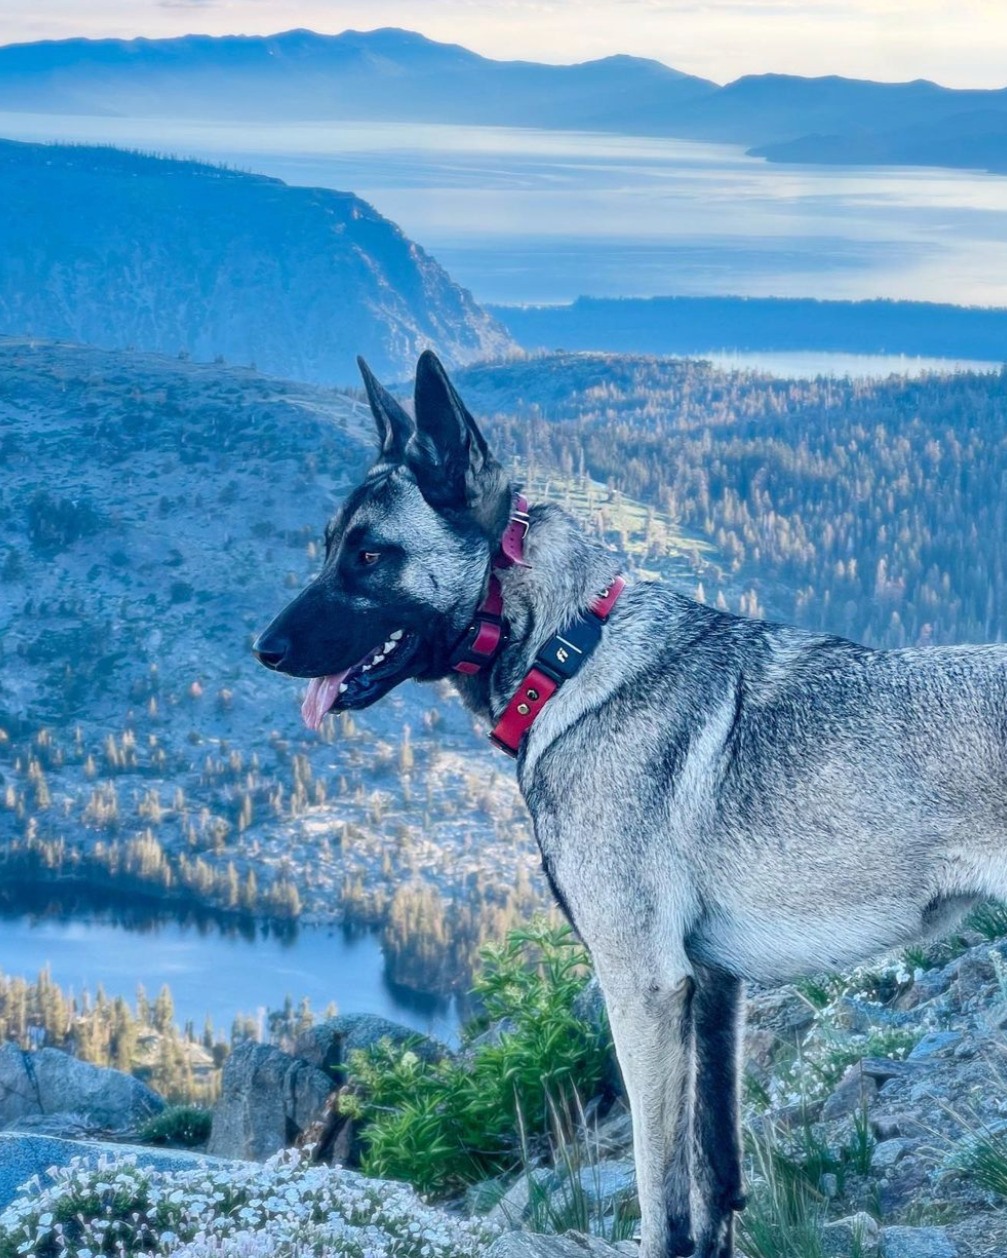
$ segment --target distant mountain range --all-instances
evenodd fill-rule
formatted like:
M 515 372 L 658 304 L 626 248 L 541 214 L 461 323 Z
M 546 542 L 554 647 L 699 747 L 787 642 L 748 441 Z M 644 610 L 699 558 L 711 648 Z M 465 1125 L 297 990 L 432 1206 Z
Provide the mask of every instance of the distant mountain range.
M 236 120 L 399 120 L 591 130 L 702 139 L 756 146 L 757 154 L 775 161 L 940 164 L 1002 170 L 1007 166 L 1007 90 L 953 90 L 928 81 L 884 83 L 835 77 L 807 78 L 775 74 L 747 76 L 723 86 L 642 57 L 614 56 L 570 66 L 486 59 L 458 45 L 438 43 L 414 32 L 391 28 L 329 36 L 300 29 L 271 36 L 192 36 L 162 40 L 66 40 L 0 47 L 0 111 Z
M 0 110 L 151 117 L 284 120 L 367 119 L 479 123 L 500 125 L 620 129 L 650 127 L 685 101 L 715 89 L 713 82 L 680 73 L 654 60 L 617 56 L 573 66 L 488 60 L 460 46 L 435 42 L 417 33 L 392 28 L 330 36 L 299 29 L 271 36 L 192 36 L 162 40 L 71 40 L 0 47 Z
M 166 160 L 109 148 L 0 143 L 0 333 L 72 340 L 109 348 L 126 347 L 257 365 L 261 370 L 322 383 L 357 383 L 355 354 L 364 353 L 377 371 L 397 376 L 411 370 L 418 352 L 430 345 L 456 364 L 510 349 L 511 339 L 433 259 L 369 205 L 350 193 L 288 186 L 279 180 L 189 161 Z

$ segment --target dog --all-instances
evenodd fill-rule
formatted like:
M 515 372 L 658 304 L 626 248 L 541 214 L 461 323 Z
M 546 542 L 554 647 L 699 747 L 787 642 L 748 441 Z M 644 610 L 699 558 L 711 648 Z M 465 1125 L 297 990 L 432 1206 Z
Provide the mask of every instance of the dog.
M 660 583 L 628 582 L 614 571 L 614 559 L 555 504 L 526 507 L 433 353 L 424 352 L 416 369 L 414 418 L 361 366 L 380 441 L 378 459 L 326 527 L 323 569 L 261 634 L 253 649 L 263 665 L 309 681 L 304 720 L 316 728 L 327 712 L 367 707 L 405 679 L 453 679 L 467 707 L 494 726 L 494 741 L 513 754 L 551 888 L 592 955 L 632 1111 L 643 1258 L 732 1258 L 736 1213 L 744 1206 L 739 1110 L 739 1048 L 744 981 L 774 982 L 849 965 L 950 928 L 978 898 L 1007 896 L 1007 647 L 992 646 L 873 650 L 839 638 L 734 615 L 693 602 Z

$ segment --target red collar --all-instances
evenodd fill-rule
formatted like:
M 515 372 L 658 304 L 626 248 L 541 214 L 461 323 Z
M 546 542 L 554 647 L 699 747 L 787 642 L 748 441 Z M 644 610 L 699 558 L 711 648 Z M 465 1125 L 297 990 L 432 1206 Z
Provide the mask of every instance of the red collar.
M 539 652 L 490 734 L 490 739 L 496 747 L 513 757 L 517 756 L 523 736 L 528 732 L 548 701 L 562 685 L 577 673 L 600 643 L 602 627 L 626 586 L 626 580 L 617 574 L 605 590 L 598 594 L 585 612 L 551 638 Z
M 494 570 L 515 566 L 530 567 L 524 557 L 523 546 L 529 527 L 528 502 L 519 492 L 515 497 L 510 519 L 501 538 L 500 547 L 493 561 L 486 594 L 474 613 L 472 621 L 455 647 L 451 657 L 451 667 L 456 671 L 470 675 L 476 674 L 493 661 L 507 639 L 508 633 L 503 614 L 502 586 Z
M 522 739 L 552 695 L 577 672 L 599 643 L 602 626 L 625 587 L 625 580 L 618 576 L 593 600 L 588 610 L 548 641 L 540 651 L 490 735 L 493 744 L 512 756 L 516 756 Z M 493 561 L 486 594 L 474 613 L 473 619 L 452 653 L 451 665 L 454 670 L 469 675 L 475 675 L 492 662 L 507 641 L 508 629 L 503 613 L 502 586 L 494 570 L 514 566 L 530 566 L 524 558 L 523 546 L 529 527 L 528 502 L 521 494 L 517 494 L 509 522 L 502 536 L 499 550 Z

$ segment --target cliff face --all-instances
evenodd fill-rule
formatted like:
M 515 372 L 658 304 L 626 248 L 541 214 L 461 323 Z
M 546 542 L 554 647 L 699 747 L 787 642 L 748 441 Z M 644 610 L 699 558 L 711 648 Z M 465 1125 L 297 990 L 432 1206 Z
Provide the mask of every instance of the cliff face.
M 357 383 L 355 355 L 362 352 L 380 373 L 407 375 L 421 349 L 432 346 L 453 365 L 509 349 L 509 335 L 429 255 L 369 205 L 350 193 L 292 187 L 276 180 L 187 161 L 168 160 L 103 148 L 42 146 L 0 141 L 0 333 L 72 340 L 110 348 L 128 347 L 174 354 L 184 350 L 199 360 L 224 359 L 273 373 L 324 383 Z

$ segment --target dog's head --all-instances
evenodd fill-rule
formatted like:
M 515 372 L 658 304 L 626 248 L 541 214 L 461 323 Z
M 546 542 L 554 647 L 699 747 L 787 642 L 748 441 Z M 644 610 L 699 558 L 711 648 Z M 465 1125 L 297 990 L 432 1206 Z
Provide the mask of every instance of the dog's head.
M 379 456 L 362 483 L 346 499 L 326 527 L 323 570 L 275 618 L 253 646 L 258 660 L 270 669 L 311 680 L 303 709 L 306 722 L 317 729 L 327 711 L 366 708 L 408 677 L 435 680 L 449 673 L 452 648 L 465 631 L 482 594 L 489 566 L 511 509 L 512 487 L 436 357 L 427 350 L 418 362 L 415 386 L 415 422 L 360 362 L 380 442 Z

